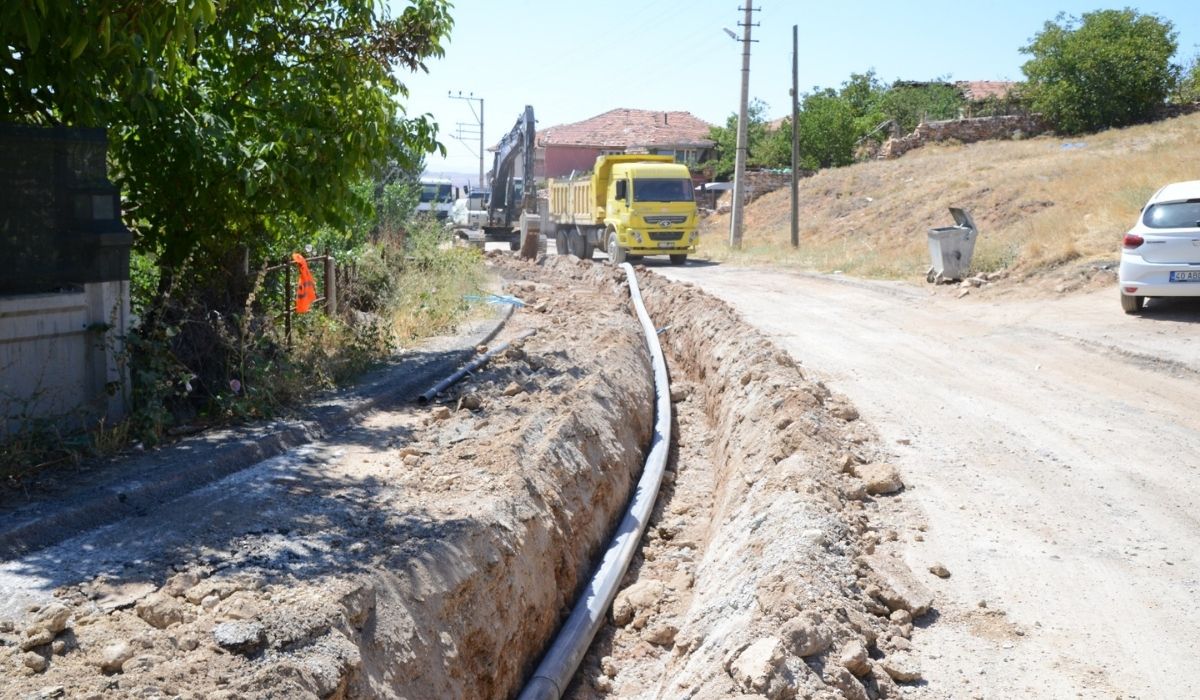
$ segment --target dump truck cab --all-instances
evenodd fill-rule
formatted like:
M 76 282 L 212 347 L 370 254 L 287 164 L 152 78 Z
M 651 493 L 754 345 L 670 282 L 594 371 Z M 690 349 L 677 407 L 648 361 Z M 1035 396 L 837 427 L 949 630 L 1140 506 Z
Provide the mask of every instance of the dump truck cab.
M 610 237 L 615 236 L 615 243 L 624 253 L 618 252 L 618 257 L 629 255 L 685 255 L 694 252 L 698 241 L 697 216 L 691 177 L 686 166 L 672 162 L 667 156 L 663 161 L 613 163 L 607 187 L 604 220 Z M 610 250 L 614 241 L 605 240 L 603 244 Z

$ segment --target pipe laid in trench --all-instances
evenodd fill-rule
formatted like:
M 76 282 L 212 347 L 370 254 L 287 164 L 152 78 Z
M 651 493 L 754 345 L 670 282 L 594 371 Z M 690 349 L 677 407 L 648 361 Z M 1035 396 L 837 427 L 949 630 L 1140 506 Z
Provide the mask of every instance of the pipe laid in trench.
M 666 364 L 655 328 L 644 306 L 632 265 L 625 263 L 623 267 L 629 283 L 631 297 L 645 336 L 652 363 L 656 398 L 654 432 L 642 474 L 627 510 L 590 581 L 531 678 L 517 700 L 559 700 L 591 643 L 616 595 L 617 589 L 638 547 L 658 494 L 666 464 L 670 442 L 671 404 Z
M 520 341 L 532 336 L 537 332 L 535 328 L 524 331 L 512 340 L 490 349 L 485 353 L 478 355 L 469 363 L 436 384 L 418 397 L 419 403 L 424 404 L 429 402 L 435 396 L 461 379 L 472 371 L 478 368 L 500 353 L 504 352 L 512 343 Z

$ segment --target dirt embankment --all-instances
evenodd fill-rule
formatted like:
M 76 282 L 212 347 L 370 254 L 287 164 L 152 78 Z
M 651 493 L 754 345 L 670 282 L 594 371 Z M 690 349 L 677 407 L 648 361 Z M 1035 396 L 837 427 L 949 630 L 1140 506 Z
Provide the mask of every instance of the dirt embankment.
M 0 697 L 18 699 L 44 692 L 67 697 L 303 698 L 308 697 L 487 698 L 514 694 L 550 637 L 630 492 L 652 429 L 652 391 L 645 341 L 622 296 L 590 289 L 519 282 L 511 290 L 538 306 L 517 312 L 508 333 L 536 326 L 538 334 L 459 385 L 431 408 L 405 405 L 375 412 L 356 428 L 325 443 L 278 457 L 159 511 L 4 566 L 16 576 L 41 567 L 69 580 L 22 617 L 0 624 Z
M 914 617 L 927 612 L 931 600 L 902 567 L 870 559 L 876 542 L 887 535 L 872 530 L 863 505 L 903 487 L 898 474 L 882 460 L 871 430 L 857 420 L 857 410 L 805 374 L 788 355 L 742 321 L 729 306 L 690 286 L 643 273 L 640 277 L 647 308 L 659 326 L 670 368 L 677 415 L 676 442 L 666 482 L 641 552 L 615 602 L 610 625 L 597 637 L 569 697 L 722 698 L 745 694 L 775 698 L 900 698 L 899 684 L 918 681 L 921 673 L 908 652 Z M 619 270 L 564 258 L 546 263 L 553 272 L 606 288 L 621 283 Z

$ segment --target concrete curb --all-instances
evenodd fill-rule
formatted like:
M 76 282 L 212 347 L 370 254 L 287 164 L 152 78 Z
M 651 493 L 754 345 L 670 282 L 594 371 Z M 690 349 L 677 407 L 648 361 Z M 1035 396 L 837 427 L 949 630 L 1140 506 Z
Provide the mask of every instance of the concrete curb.
M 150 509 L 269 458 L 343 430 L 364 413 L 385 404 L 410 399 L 471 357 L 476 346 L 492 341 L 512 315 L 515 307 L 506 306 L 497 318 L 478 323 L 454 339 L 435 339 L 370 373 L 353 386 L 338 391 L 303 408 L 304 419 L 275 420 L 264 424 L 219 430 L 187 438 L 162 449 L 136 457 L 117 460 L 56 493 L 40 494 L 37 501 L 0 513 L 0 561 L 9 560 L 56 544 L 90 528 L 105 525 L 128 517 L 145 515 Z

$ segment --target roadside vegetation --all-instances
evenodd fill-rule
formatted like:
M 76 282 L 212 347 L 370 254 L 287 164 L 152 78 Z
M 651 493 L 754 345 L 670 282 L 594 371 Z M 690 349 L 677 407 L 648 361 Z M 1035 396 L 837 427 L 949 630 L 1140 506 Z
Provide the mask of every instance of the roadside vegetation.
M 185 0 L 127 11 L 121 3 L 8 3 L 0 13 L 0 121 L 108 129 L 110 177 L 120 186 L 126 225 L 135 233 L 130 296 L 137 323 L 119 357 L 132 376 L 132 415 L 122 424 L 71 437 L 37 425 L 0 447 L 1 477 L 139 443 L 148 446 L 204 427 L 280 414 L 296 402 L 352 376 L 405 343 L 446 330 L 471 310 L 463 298 L 483 283 L 479 253 L 452 247 L 439 225 L 415 218 L 416 181 L 428 152 L 444 151 L 430 115 L 406 115 L 402 71 L 426 70 L 426 60 L 441 56 L 452 22 L 446 0 L 408 0 L 390 12 L 368 0 L 339 0 L 220 3 Z M 339 313 L 284 314 L 295 298 L 296 267 L 289 262 L 294 253 L 333 256 L 338 264 Z M 312 265 L 320 294 L 325 288 L 323 264 Z
M 954 206 L 970 209 L 981 231 L 974 253 L 974 270 L 984 273 L 1005 271 L 1020 278 L 1069 271 L 1080 280 L 1096 266 L 1116 263 L 1122 234 L 1131 226 L 1149 195 L 1167 182 L 1195 179 L 1195 144 L 1200 142 L 1200 113 L 1164 121 L 1071 138 L 1046 136 L 1020 141 L 997 141 L 963 145 L 925 146 L 896 160 L 867 162 L 823 171 L 800 181 L 800 248 L 790 247 L 790 193 L 786 187 L 764 196 L 746 206 L 743 248 L 739 252 L 728 249 L 729 216 L 725 214 L 708 217 L 701 235 L 701 255 L 715 260 L 784 263 L 826 272 L 838 271 L 871 278 L 922 279 L 929 265 L 926 229 L 954 224 L 946 208 Z
M 1095 11 L 1076 17 L 1059 14 L 1019 50 L 1031 58 L 1021 67 L 1027 79 L 1005 98 L 993 97 L 969 104 L 947 75 L 926 80 L 899 80 L 885 85 L 873 69 L 853 74 L 838 87 L 815 87 L 800 96 L 797 123 L 801 170 L 813 170 L 845 166 L 870 157 L 887 138 L 910 133 L 922 121 L 1010 114 L 1039 113 L 1058 134 L 1082 134 L 1154 120 L 1169 102 L 1185 104 L 1200 100 L 1200 58 L 1178 56 L 1177 33 L 1170 19 L 1128 9 Z M 748 110 L 748 166 L 783 170 L 791 167 L 792 121 L 790 115 L 770 129 L 767 103 L 754 99 Z M 722 126 L 713 128 L 710 136 L 716 143 L 713 158 L 700 165 L 720 181 L 733 176 L 738 115 L 732 114 Z

